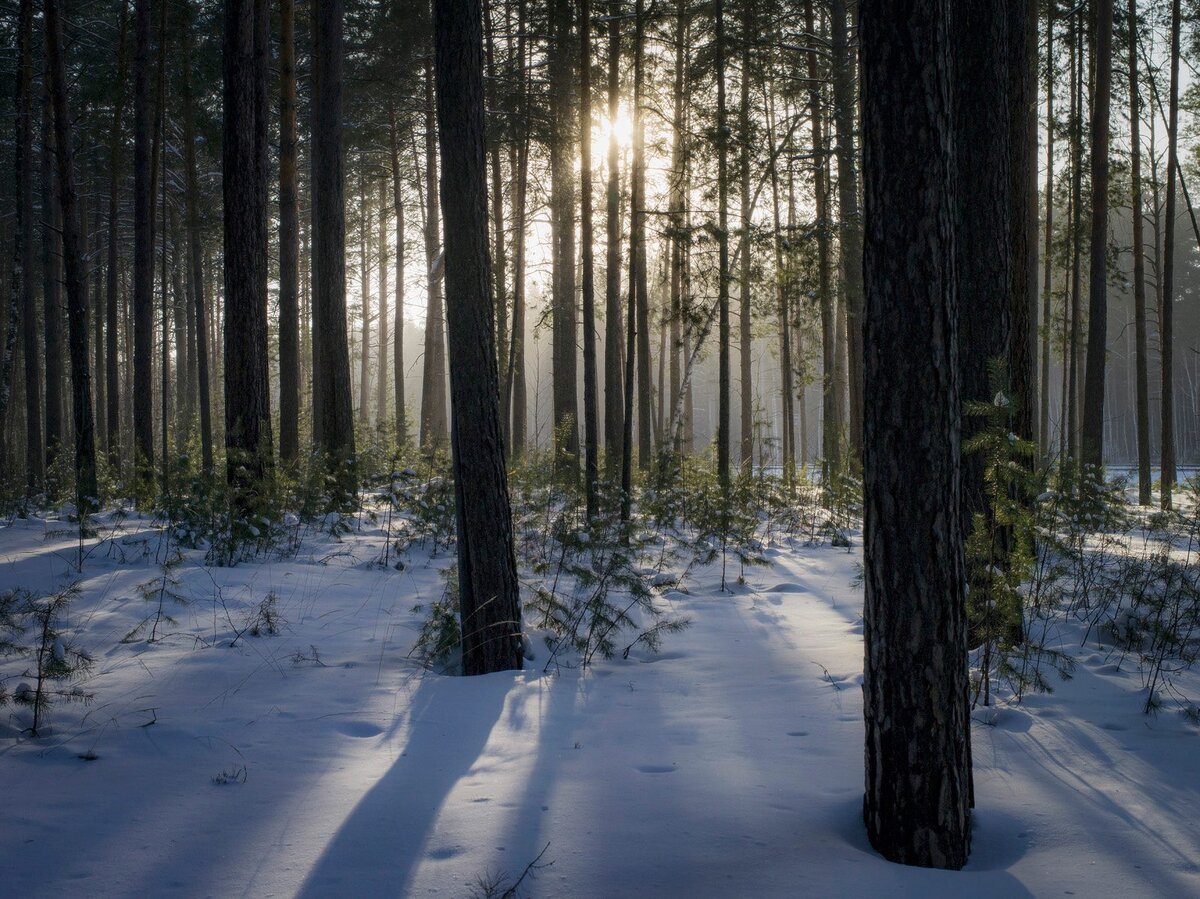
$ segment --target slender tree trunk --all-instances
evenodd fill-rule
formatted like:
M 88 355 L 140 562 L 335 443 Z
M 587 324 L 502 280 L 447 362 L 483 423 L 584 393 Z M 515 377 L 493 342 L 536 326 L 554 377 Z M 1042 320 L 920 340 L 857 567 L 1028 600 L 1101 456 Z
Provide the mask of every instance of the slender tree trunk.
M 1136 361 L 1136 412 L 1139 501 L 1140 505 L 1148 505 L 1152 502 L 1149 414 L 1149 388 L 1146 310 L 1145 259 L 1141 160 L 1140 109 L 1140 87 L 1138 69 L 1138 28 L 1136 0 L 1128 0 L 1128 59 L 1130 104 L 1131 213 L 1133 236 L 1133 275 Z
M 488 130 L 488 151 L 492 185 L 490 197 L 492 221 L 493 257 L 493 286 L 496 329 L 496 344 L 499 349 L 498 367 L 500 383 L 504 383 L 506 376 L 508 338 L 507 296 L 506 291 L 507 265 L 505 235 L 504 198 L 500 134 L 498 120 L 496 126 Z M 487 82 L 487 106 L 490 113 L 498 118 L 500 113 L 497 89 L 499 74 L 495 60 L 495 42 L 491 0 L 485 0 L 484 21 Z
M 370 345 L 371 323 L 370 270 L 373 231 L 371 225 L 370 199 L 367 191 L 365 175 L 361 171 L 359 176 L 360 226 L 360 289 L 361 309 L 359 396 L 358 420 L 361 426 L 368 426 L 371 406 L 370 399 L 371 382 L 370 373 L 371 349 Z
M 854 138 L 854 120 L 856 108 L 854 86 L 854 59 L 849 43 L 846 16 L 846 0 L 830 0 L 834 126 L 838 167 L 839 235 L 845 291 L 847 328 L 849 405 L 849 447 L 852 458 L 861 459 L 863 383 L 862 309 L 863 305 L 862 228 L 858 205 L 858 190 Z
M 209 337 L 206 313 L 206 296 L 199 205 L 199 179 L 195 145 L 194 102 L 192 90 L 192 30 L 189 26 L 195 19 L 190 2 L 185 8 L 187 13 L 182 39 L 183 47 L 183 75 L 182 82 L 185 189 L 188 247 L 188 270 L 194 307 L 199 424 L 203 473 L 207 476 L 213 473 L 213 431 L 211 417 Z
M 394 105 L 389 101 L 389 116 L 393 195 L 396 218 L 396 278 L 395 298 L 396 306 L 394 336 L 394 378 L 397 445 L 402 449 L 408 441 L 405 389 L 403 342 L 404 326 L 405 272 L 406 249 L 404 236 L 405 214 L 400 170 L 398 137 Z
M 776 164 L 770 164 L 773 229 L 772 241 L 774 250 L 775 282 L 779 325 L 782 411 L 782 464 L 785 481 L 791 485 L 795 475 L 795 419 L 793 398 L 795 393 L 793 377 L 794 371 L 791 341 L 791 313 L 783 247 L 782 221 L 780 212 L 779 181 Z M 776 158 L 775 97 L 774 84 L 767 88 L 767 104 L 768 142 L 772 155 Z
M 43 89 L 41 168 L 43 309 L 43 324 L 45 371 L 45 464 L 48 481 L 53 481 L 55 464 L 62 447 L 64 425 L 63 420 L 63 401 L 62 294 L 61 263 L 63 250 L 61 239 L 61 207 L 56 197 L 57 184 L 54 169 L 56 148 L 50 92 L 50 78 L 43 78 Z M 44 64 L 49 68 L 49 62 L 43 49 Z M 52 489 L 58 485 L 50 483 Z
M 33 74 L 33 0 L 21 0 L 19 7 L 18 32 L 18 66 L 16 82 L 15 121 L 16 130 L 14 172 L 18 195 L 12 278 L 12 304 L 21 303 L 26 429 L 25 465 L 27 493 L 32 495 L 42 491 L 45 482 L 44 455 L 42 436 L 42 397 L 39 358 L 36 300 L 33 278 L 34 274 L 33 135 L 32 108 Z
M 741 67 L 740 80 L 739 137 L 740 222 L 739 341 L 740 345 L 740 459 L 742 471 L 752 470 L 754 449 L 753 416 L 751 301 L 752 257 L 751 253 L 752 205 L 750 170 L 751 166 L 751 139 L 750 81 L 753 62 L 751 42 L 757 36 L 752 3 L 742 3 Z
M 582 308 L 583 330 L 585 480 L 586 508 L 589 521 L 597 516 L 598 444 L 598 411 L 596 353 L 594 260 L 593 187 L 592 179 L 591 34 L 592 29 L 590 0 L 580 0 L 579 20 L 580 42 L 580 85 L 581 219 Z
M 1070 323 L 1067 352 L 1067 381 L 1065 457 L 1071 461 L 1077 461 L 1079 433 L 1078 422 L 1078 351 L 1081 340 L 1081 264 L 1082 148 L 1083 42 L 1081 25 L 1082 11 L 1080 7 L 1072 23 L 1072 48 L 1071 52 L 1072 78 L 1071 88 L 1073 103 L 1071 122 L 1072 150 Z
M 1176 478 L 1176 460 L 1174 426 L 1173 340 L 1174 336 L 1173 319 L 1175 253 L 1176 187 L 1178 173 L 1178 128 L 1180 33 L 1181 21 L 1180 0 L 1171 0 L 1170 83 L 1168 122 L 1168 146 L 1166 172 L 1166 196 L 1162 298 L 1160 306 L 1161 378 L 1161 445 L 1160 502 L 1163 509 L 1171 509 L 1173 502 L 1173 491 Z
M 724 503 L 728 504 L 730 492 L 730 326 L 729 293 L 730 268 L 728 222 L 728 137 L 726 91 L 726 38 L 724 16 L 724 0 L 715 0 L 715 45 L 717 90 L 716 137 L 718 160 L 718 352 L 718 381 L 717 472 Z
M 75 497 L 80 516 L 99 507 L 94 438 L 94 427 L 88 342 L 88 314 L 85 283 L 86 273 L 75 177 L 64 41 L 64 28 L 58 0 L 45 0 L 43 8 L 48 69 L 56 145 L 58 195 L 62 225 L 62 240 L 68 310 L 69 355 L 71 368 L 75 463 Z
M 154 187 L 152 183 L 153 114 L 150 81 L 151 0 L 135 0 L 134 113 L 134 270 L 132 307 L 133 329 L 133 393 L 134 475 L 138 493 L 144 495 L 149 488 L 154 462 L 153 387 L 153 220 Z
M 452 437 L 458 537 L 458 570 L 464 674 L 471 675 L 522 668 L 521 616 L 499 411 L 493 299 L 490 292 L 485 151 L 481 8 L 479 0 L 436 0 L 434 9 L 439 130 L 442 135 L 442 200 L 446 218 L 446 279 L 452 398 L 454 415 Z
M 1042 314 L 1041 321 L 1043 332 L 1041 343 L 1039 436 L 1042 456 L 1048 457 L 1052 444 L 1050 429 L 1050 378 L 1053 283 L 1052 278 L 1053 266 L 1054 178 L 1054 152 L 1056 125 L 1054 110 L 1055 74 L 1054 28 L 1055 22 L 1053 10 L 1049 10 L 1047 17 L 1046 85 L 1047 131 L 1045 198 L 1045 231 L 1043 254 Z
M 610 126 L 607 151 L 606 218 L 605 337 L 605 433 L 606 471 L 612 479 L 621 465 L 624 407 L 621 345 L 623 332 L 620 288 L 621 276 L 621 233 L 619 143 L 615 128 Z M 608 71 L 607 96 L 609 122 L 616 122 L 619 111 L 620 89 L 620 0 L 609 0 L 607 22 L 608 44 Z
M 279 107 L 279 191 L 280 195 L 279 256 L 279 452 L 284 465 L 293 465 L 299 457 L 299 277 L 299 214 L 297 180 L 297 103 L 295 13 L 295 0 L 280 0 L 279 73 L 280 94 Z
M 1007 54 L 1009 103 L 1011 280 L 1010 295 L 1011 321 L 1010 342 L 1007 362 L 1009 386 L 1015 405 L 1013 416 L 1014 431 L 1025 439 L 1036 440 L 1035 425 L 1037 420 L 1036 371 L 1038 276 L 1037 228 L 1038 224 L 1037 154 L 1038 144 L 1038 10 L 1036 0 L 1010 0 L 1006 5 L 1008 35 Z
M 425 93 L 426 211 L 425 241 L 428 284 L 428 300 L 425 333 L 420 444 L 423 449 L 432 449 L 445 444 L 447 433 L 445 383 L 446 379 L 445 340 L 442 286 L 442 266 L 440 260 L 440 215 L 437 192 L 437 128 L 435 120 L 433 63 L 431 58 L 427 64 Z
M 668 421 L 672 453 L 679 454 L 681 450 L 681 438 L 679 414 L 682 375 L 680 355 L 682 349 L 683 317 L 683 264 L 686 236 L 684 221 L 685 196 L 684 187 L 687 146 L 685 93 L 687 73 L 689 20 L 685 0 L 677 0 L 675 12 L 675 46 L 673 98 L 671 175 L 669 200 L 670 232 L 669 248 L 670 322 L 669 400 L 672 413 Z
M 631 195 L 630 226 L 631 231 L 630 270 L 631 286 L 636 286 L 636 322 L 631 326 L 636 334 L 638 463 L 639 470 L 649 470 L 653 457 L 651 400 L 652 392 L 648 285 L 647 272 L 646 210 L 645 101 L 644 81 L 645 61 L 645 0 L 635 0 L 633 131 L 631 177 L 633 184 Z
M 379 179 L 379 226 L 378 301 L 379 313 L 376 398 L 376 426 L 382 429 L 386 420 L 388 400 L 387 353 L 389 330 L 388 291 L 388 268 L 389 264 L 387 238 L 388 215 L 387 210 L 387 179 Z
M 259 489 L 271 470 L 272 439 L 268 379 L 267 315 L 268 241 L 267 224 L 268 142 L 267 65 L 269 53 L 269 24 L 267 0 L 227 0 L 225 7 L 224 58 L 224 120 L 223 143 L 225 321 L 224 333 L 225 415 L 228 482 L 238 491 L 237 499 L 244 513 L 256 509 Z
M 1082 436 L 1082 462 L 1097 470 L 1103 465 L 1105 384 L 1107 324 L 1107 271 L 1109 172 L 1109 126 L 1111 99 L 1112 66 L 1113 2 L 1100 2 L 1095 5 L 1095 80 L 1091 120 L 1091 226 L 1089 296 L 1089 314 Z
M 323 454 L 329 472 L 338 476 L 342 495 L 332 500 L 335 506 L 350 502 L 356 485 L 351 464 L 355 454 L 345 295 L 345 227 L 342 131 L 342 87 L 344 46 L 343 0 L 314 0 L 313 102 L 313 131 L 312 138 L 314 258 L 313 323 L 313 442 Z
M 571 482 L 578 478 L 579 426 L 577 391 L 577 311 L 575 301 L 575 192 L 573 168 L 575 126 L 572 120 L 573 81 L 575 74 L 571 37 L 572 14 L 570 0 L 551 0 L 549 10 L 552 45 L 548 52 L 550 136 L 550 204 L 552 255 L 551 298 L 553 387 L 552 392 L 556 471 Z
M 967 861 L 970 837 L 966 627 L 962 530 L 959 520 L 960 396 L 958 387 L 955 226 L 953 135 L 951 131 L 951 24 L 948 4 L 934 0 L 862 0 L 861 19 L 866 283 L 864 465 L 865 518 L 864 709 L 866 728 L 866 793 L 863 812 L 871 844 L 887 859 L 905 864 L 958 869 Z

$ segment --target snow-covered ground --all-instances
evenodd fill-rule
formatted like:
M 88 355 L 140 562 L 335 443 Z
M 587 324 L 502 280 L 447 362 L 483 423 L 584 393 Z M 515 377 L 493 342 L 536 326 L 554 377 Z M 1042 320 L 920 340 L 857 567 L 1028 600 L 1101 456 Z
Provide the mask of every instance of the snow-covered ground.
M 77 573 L 77 540 L 64 522 L 33 519 L 0 527 L 0 587 L 50 592 L 77 581 L 82 592 L 68 613 L 68 630 L 97 660 L 83 687 L 95 696 L 91 705 L 58 704 L 41 739 L 22 736 L 27 714 L 8 705 L 1 713 L 0 894 L 7 896 L 301 896 L 305 897 L 470 896 L 481 878 L 506 871 L 510 881 L 543 851 L 540 870 L 521 890 L 532 897 L 879 896 L 1200 896 L 1200 734 L 1176 715 L 1144 716 L 1138 676 L 1068 628 L 1061 640 L 1080 662 L 1073 680 L 1021 704 L 977 713 L 974 736 L 977 812 L 971 863 L 959 873 L 901 868 L 870 851 L 862 826 L 861 591 L 853 586 L 859 552 L 785 542 L 767 550 L 772 566 L 747 571 L 746 584 L 722 594 L 715 569 L 697 569 L 663 600 L 693 626 L 667 638 L 663 651 L 544 674 L 545 649 L 525 672 L 470 679 L 428 675 L 409 657 L 422 617 L 412 609 L 440 596 L 449 555 L 410 554 L 403 572 L 377 565 L 383 538 L 375 525 L 337 540 L 305 530 L 296 558 L 214 569 L 189 550 L 171 575 L 191 604 L 165 603 L 176 623 L 159 626 L 158 642 L 120 640 L 156 609 L 168 549 L 144 520 L 108 525 Z M 269 593 L 283 621 L 278 635 L 234 637 Z M 28 662 L 8 660 L 4 672 L 17 675 Z

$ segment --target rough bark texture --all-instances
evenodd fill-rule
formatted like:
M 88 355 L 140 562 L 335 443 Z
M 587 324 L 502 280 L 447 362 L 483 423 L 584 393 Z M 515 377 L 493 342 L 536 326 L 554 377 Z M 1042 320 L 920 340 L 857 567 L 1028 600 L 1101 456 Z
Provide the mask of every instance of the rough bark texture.
M 63 408 L 64 372 L 62 337 L 61 206 L 56 197 L 57 188 L 54 167 L 56 143 L 53 131 L 52 101 L 49 95 L 50 83 L 48 78 L 43 80 L 41 171 L 42 238 L 41 242 L 44 357 L 45 374 L 45 465 L 48 478 L 53 478 L 54 466 L 60 452 L 64 435 Z
M 1048 456 L 1052 444 L 1050 430 L 1050 377 L 1052 313 L 1053 234 L 1054 220 L 1054 145 L 1055 141 L 1054 114 L 1054 17 L 1051 11 L 1047 18 L 1046 119 L 1050 126 L 1047 131 L 1045 196 L 1045 222 L 1043 260 L 1042 311 L 1041 324 L 1043 331 L 1041 342 L 1039 439 L 1043 457 Z
M 485 153 L 481 6 L 479 0 L 435 0 L 435 46 L 442 161 L 441 197 L 446 221 L 446 281 L 451 388 L 453 411 L 452 446 L 454 461 L 458 542 L 458 567 L 464 674 L 473 675 L 522 668 L 521 619 L 503 446 L 501 438 L 493 304 L 490 290 Z
M 375 421 L 378 428 L 382 428 L 386 420 L 388 400 L 388 385 L 387 368 L 389 325 L 388 292 L 388 273 L 389 259 L 387 239 L 388 214 L 387 195 L 387 179 L 379 179 L 378 286 L 378 303 L 379 313 L 377 359 L 377 379 L 375 395 L 376 405 Z
M 630 219 L 630 281 L 635 297 L 636 322 L 632 326 L 636 334 L 638 465 L 640 470 L 648 470 L 652 461 L 652 406 L 653 384 L 651 374 L 649 303 L 647 277 L 646 211 L 645 94 L 644 87 L 646 14 L 644 0 L 636 0 L 634 11 L 635 30 L 634 41 L 633 138 L 631 174 L 632 185 Z
M 280 137 L 279 164 L 280 217 L 279 238 L 279 386 L 280 421 L 279 448 L 281 461 L 287 464 L 294 463 L 299 455 L 299 214 L 297 184 L 297 98 L 294 0 L 279 0 L 280 20 L 279 51 L 280 105 L 279 119 Z
M 247 512 L 254 507 L 253 496 L 271 468 L 272 443 L 268 377 L 267 318 L 267 209 L 268 155 L 267 63 L 269 51 L 267 0 L 227 0 L 225 7 L 224 54 L 223 204 L 224 212 L 224 370 L 227 477 L 230 485 L 244 492 L 239 498 Z
M 95 455 L 95 441 L 88 342 L 88 313 L 85 282 L 86 272 L 75 176 L 64 40 L 64 28 L 58 0 L 45 0 L 43 12 L 56 145 L 58 195 L 62 226 L 62 240 L 67 299 L 69 352 L 71 373 L 74 446 L 75 499 L 81 514 L 99 507 Z
M 331 472 L 344 474 L 355 454 L 345 295 L 345 228 L 342 131 L 343 0 L 314 0 L 314 90 L 312 152 L 313 156 L 314 278 L 313 303 L 313 414 L 314 444 L 323 452 Z M 353 476 L 345 474 L 342 485 L 346 499 L 354 492 Z
M 970 835 L 966 629 L 962 538 L 959 524 L 960 398 L 958 379 L 955 262 L 954 146 L 951 124 L 950 4 L 945 0 L 862 0 L 861 13 L 866 296 L 864 458 L 865 523 L 864 710 L 866 729 L 866 788 L 864 815 L 871 844 L 888 859 L 907 864 L 958 869 L 967 861 Z
M 729 292 L 730 269 L 728 223 L 728 135 L 726 93 L 726 37 L 724 17 L 724 0 L 715 0 L 715 44 L 717 88 L 716 135 L 718 162 L 718 376 L 717 473 L 723 496 L 728 502 L 730 486 L 730 325 Z
M 399 145 L 394 106 L 389 105 L 390 140 L 394 206 L 396 217 L 396 306 L 394 336 L 394 369 L 397 446 L 404 447 L 408 439 L 405 387 L 403 341 L 405 281 L 405 264 L 406 250 L 404 237 L 405 215 L 399 159 Z
M 1091 221 L 1090 244 L 1089 312 L 1081 444 L 1083 464 L 1099 468 L 1103 463 L 1105 365 L 1107 330 L 1107 267 L 1109 176 L 1109 126 L 1111 99 L 1113 19 L 1113 2 L 1106 0 L 1095 4 L 1094 60 L 1095 68 L 1091 121 Z
M 1036 0 L 1010 0 L 1005 6 L 1007 13 L 1007 46 L 1009 130 L 1011 285 L 1009 295 L 1011 326 L 1007 364 L 1010 389 L 1015 405 L 1013 417 L 1014 431 L 1023 438 L 1035 440 L 1038 277 L 1038 190 L 1037 185 L 1038 113 L 1037 66 L 1038 15 Z
M 751 127 L 750 86 L 752 66 L 751 42 L 756 36 L 752 2 L 743 2 L 742 9 L 740 96 L 738 128 L 739 150 L 740 240 L 739 316 L 740 372 L 740 464 L 743 471 L 751 471 L 753 464 L 754 438 L 753 428 L 752 339 L 751 316 L 751 279 L 752 269 L 751 240 L 753 208 L 751 190 Z

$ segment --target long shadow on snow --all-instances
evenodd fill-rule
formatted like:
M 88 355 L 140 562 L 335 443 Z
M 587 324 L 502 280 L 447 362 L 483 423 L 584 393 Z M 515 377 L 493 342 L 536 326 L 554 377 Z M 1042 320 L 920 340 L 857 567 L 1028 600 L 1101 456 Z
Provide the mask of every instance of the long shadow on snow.
M 385 775 L 366 794 L 336 832 L 296 894 L 311 899 L 333 896 L 373 897 L 406 895 L 414 874 L 424 857 L 445 802 L 457 783 L 474 768 L 500 715 L 515 680 L 509 673 L 476 678 L 425 677 L 412 700 L 408 720 L 409 737 L 404 749 Z M 434 847 L 433 858 L 448 858 L 464 850 L 465 846 Z

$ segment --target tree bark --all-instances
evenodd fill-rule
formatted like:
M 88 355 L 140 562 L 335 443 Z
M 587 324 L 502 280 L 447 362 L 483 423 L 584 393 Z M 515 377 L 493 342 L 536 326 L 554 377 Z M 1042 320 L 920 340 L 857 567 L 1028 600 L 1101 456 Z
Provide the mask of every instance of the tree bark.
M 49 489 L 54 489 L 55 464 L 62 447 L 64 425 L 63 418 L 64 369 L 62 339 L 62 284 L 61 263 L 63 251 L 61 239 L 61 206 L 56 196 L 57 184 L 54 170 L 56 149 L 49 78 L 44 78 L 43 84 L 41 170 L 42 236 L 43 323 L 45 378 L 45 465 Z M 48 48 L 43 48 L 44 65 L 49 69 Z
M 58 196 L 62 223 L 62 240 L 68 310 L 68 332 L 72 387 L 75 462 L 74 467 L 76 504 L 81 516 L 99 507 L 95 454 L 93 408 L 92 403 L 85 265 L 75 177 L 64 41 L 64 28 L 58 0 L 46 0 L 43 7 L 48 68 L 56 144 Z
M 279 196 L 280 210 L 279 241 L 279 452 L 284 465 L 293 465 L 299 457 L 299 328 L 299 214 L 297 180 L 297 102 L 295 16 L 295 0 L 280 0 L 279 77 L 280 81 L 279 122 Z
M 1138 28 L 1136 0 L 1128 0 L 1128 58 L 1130 105 L 1131 209 L 1133 235 L 1133 275 L 1136 361 L 1136 415 L 1139 501 L 1140 505 L 1149 505 L 1152 500 L 1149 411 L 1149 387 L 1146 309 L 1145 254 L 1143 223 L 1143 202 L 1141 165 L 1140 104 L 1140 87 L 1138 70 Z
M 1054 151 L 1056 124 L 1054 111 L 1055 73 L 1054 31 L 1055 19 L 1052 8 L 1047 15 L 1046 87 L 1047 129 L 1045 198 L 1045 233 L 1043 255 L 1042 313 L 1041 322 L 1043 333 L 1041 338 L 1040 401 L 1039 435 L 1042 457 L 1049 456 L 1052 444 L 1050 430 L 1050 375 L 1053 284 L 1052 279 L 1053 265 L 1054 181 Z
M 955 269 L 954 136 L 951 123 L 951 7 L 942 0 L 862 0 L 861 13 L 866 292 L 864 458 L 865 525 L 864 710 L 866 729 L 866 788 L 864 815 L 871 844 L 890 861 L 958 870 L 967 860 L 970 837 L 966 628 L 962 531 L 959 520 L 960 407 Z
M 621 231 L 619 145 L 616 129 L 610 125 L 618 119 L 620 98 L 620 0 L 609 0 L 607 22 L 608 47 L 607 98 L 610 127 L 607 151 L 605 317 L 605 431 L 606 471 L 612 479 L 620 468 L 623 449 L 623 426 L 624 408 L 622 362 L 623 315 L 621 305 Z
M 134 476 L 138 494 L 144 494 L 150 487 L 154 462 L 153 392 L 153 284 L 154 252 L 153 214 L 154 193 L 152 174 L 153 111 L 149 79 L 151 18 L 151 0 L 135 0 L 134 113 L 134 270 L 132 308 L 133 328 L 133 388 Z
M 399 159 L 399 146 L 394 105 L 389 101 L 389 116 L 393 195 L 396 218 L 396 279 L 395 298 L 396 306 L 394 336 L 394 379 L 397 444 L 402 449 L 408 441 L 405 388 L 403 340 L 405 284 L 405 261 L 406 251 L 404 235 L 405 215 Z
M 728 136 L 726 90 L 726 37 L 724 17 L 724 0 L 715 0 L 715 45 L 717 90 L 716 137 L 718 162 L 718 364 L 717 474 L 724 502 L 728 503 L 730 492 L 730 325 L 729 292 L 730 268 L 728 222 Z
M 357 486 L 351 463 L 355 454 L 345 294 L 345 245 L 344 168 L 342 140 L 342 85 L 344 50 L 343 0 L 314 0 L 314 89 L 312 150 L 313 158 L 313 198 L 315 274 L 313 296 L 313 414 L 314 444 L 323 453 L 328 471 L 338 477 L 341 495 L 332 499 L 335 506 L 349 502 Z
M 388 291 L 388 275 L 389 257 L 387 241 L 388 214 L 387 209 L 387 179 L 379 179 L 379 199 L 378 302 L 379 314 L 377 364 L 377 381 L 375 393 L 376 405 L 376 427 L 382 429 L 386 421 L 388 400 L 387 353 L 389 330 Z
M 371 348 L 370 344 L 371 320 L 370 271 L 372 244 L 371 210 L 365 175 L 360 170 L 359 181 L 359 198 L 360 214 L 359 223 L 361 327 L 360 336 L 358 412 L 359 423 L 365 428 L 369 423 L 371 403 L 370 398 L 371 385 L 370 370 Z M 366 159 L 361 162 L 365 170 Z
M 752 368 L 751 285 L 752 264 L 751 247 L 752 217 L 753 211 L 751 189 L 751 129 L 750 84 L 753 59 L 751 47 L 756 31 L 752 2 L 742 2 L 741 62 L 739 120 L 740 246 L 739 319 L 740 371 L 740 463 L 743 471 L 750 472 L 753 466 L 754 437 Z
M 224 94 L 223 163 L 225 324 L 224 329 L 225 442 L 227 451 L 227 479 L 244 514 L 254 510 L 272 465 L 272 440 L 268 376 L 267 317 L 268 239 L 267 226 L 268 140 L 267 69 L 269 42 L 267 0 L 226 0 L 224 40 Z
M 1172 0 L 1171 9 L 1170 66 L 1170 84 L 1168 122 L 1168 147 L 1166 171 L 1166 191 L 1162 293 L 1160 308 L 1161 376 L 1160 504 L 1163 509 L 1171 509 L 1173 502 L 1173 490 L 1176 478 L 1176 459 L 1174 430 L 1173 323 L 1175 248 L 1176 188 L 1178 169 L 1178 129 L 1180 34 L 1180 0 Z
M 454 460 L 463 674 L 472 675 L 522 668 L 521 616 L 500 421 L 493 304 L 490 288 L 485 154 L 481 6 L 479 0 L 436 0 L 434 8 L 438 112 L 442 159 L 441 195 L 445 216 L 446 284 L 453 416 L 452 447 Z
M 428 301 L 425 331 L 420 441 L 422 449 L 430 450 L 445 444 L 447 433 L 445 383 L 446 375 L 444 316 L 442 288 L 442 266 L 439 261 L 440 219 L 437 191 L 437 128 L 435 120 L 433 59 L 427 63 L 425 96 L 426 212 L 425 242 L 428 284 Z
M 1103 464 L 1107 313 L 1107 268 L 1109 177 L 1109 130 L 1112 72 L 1113 2 L 1098 2 L 1094 13 L 1095 77 L 1091 121 L 1091 152 L 1092 156 L 1089 303 L 1089 318 L 1084 393 L 1083 425 L 1081 438 L 1083 463 L 1097 471 Z
M 581 239 L 584 411 L 585 473 L 585 502 L 588 521 L 593 520 L 597 514 L 598 446 L 598 409 L 596 356 L 593 199 L 592 167 L 591 8 L 590 0 L 580 0 L 579 19 L 580 45 L 580 118 L 579 122 L 581 163 Z

